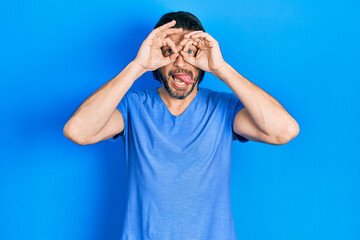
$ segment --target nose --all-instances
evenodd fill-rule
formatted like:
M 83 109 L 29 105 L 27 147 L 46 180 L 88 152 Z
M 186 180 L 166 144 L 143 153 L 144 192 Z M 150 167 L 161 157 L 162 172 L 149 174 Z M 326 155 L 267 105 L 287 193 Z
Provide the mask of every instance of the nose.
M 180 54 L 179 54 L 174 63 L 175 66 L 181 68 L 183 68 L 185 66 L 185 62 L 182 55 Z

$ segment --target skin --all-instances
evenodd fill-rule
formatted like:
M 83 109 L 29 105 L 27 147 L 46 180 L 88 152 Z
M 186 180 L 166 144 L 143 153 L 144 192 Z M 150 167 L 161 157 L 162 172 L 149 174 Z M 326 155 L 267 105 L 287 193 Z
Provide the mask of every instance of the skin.
M 168 108 L 174 115 L 180 115 L 187 107 L 197 94 L 197 88 L 194 87 L 199 83 L 189 85 L 185 90 L 176 88 L 171 79 L 171 72 L 175 70 L 191 72 L 193 79 L 197 79 L 200 69 L 204 71 L 212 73 L 219 79 L 228 85 L 243 104 L 244 108 L 237 113 L 234 121 L 233 130 L 238 134 L 254 141 L 262 142 L 279 145 L 287 143 L 299 133 L 299 126 L 295 120 L 276 99 L 254 84 L 241 75 L 223 59 L 218 42 L 212 36 L 205 32 L 201 31 L 185 31 L 182 29 L 171 28 L 177 23 L 172 21 L 152 31 L 148 37 L 143 43 L 134 62 L 141 68 L 141 72 L 152 71 L 158 69 L 163 85 L 158 91 L 161 97 Z M 189 50 L 197 48 L 196 54 Z M 170 49 L 173 51 L 166 51 Z
M 182 32 L 169 35 L 168 37 L 174 44 L 179 55 L 175 55 L 176 59 L 173 64 L 169 64 L 158 69 L 159 75 L 164 86 L 158 91 L 163 93 L 165 89 L 169 95 L 177 99 L 184 99 L 191 94 L 198 82 L 198 76 L 201 69 L 205 71 L 212 72 L 223 65 L 225 61 L 222 58 L 220 50 L 216 41 L 209 35 L 202 35 L 203 31 L 197 31 L 183 30 Z M 190 73 L 192 77 L 196 82 L 194 84 L 188 85 L 186 89 L 177 88 L 173 82 L 171 76 L 174 71 L 184 71 Z M 167 57 L 177 53 L 172 50 L 170 46 L 164 46 L 162 49 L 163 55 Z M 190 99 L 194 98 L 193 94 Z M 164 96 L 167 97 L 169 102 L 169 96 Z
M 164 96 L 169 102 L 170 96 L 180 100 L 184 99 L 190 95 L 198 84 L 198 77 L 201 70 L 185 61 L 183 55 L 179 54 L 178 54 L 176 58 L 175 62 L 162 67 L 157 70 L 161 81 L 163 86 L 158 91 L 163 94 L 167 92 L 166 96 Z M 184 30 L 179 33 L 171 34 L 169 37 L 175 45 L 178 52 L 184 51 L 184 55 L 187 55 L 187 57 L 194 57 L 197 51 L 196 46 L 192 45 L 188 47 L 186 51 L 184 50 L 184 46 L 180 44 L 186 34 L 192 32 L 188 30 Z M 195 82 L 195 83 L 187 85 L 186 89 L 176 87 L 171 76 L 175 73 L 179 73 L 180 72 L 189 73 L 191 77 Z M 165 57 L 170 56 L 174 53 L 172 49 L 168 46 L 164 46 L 161 50 Z M 190 96 L 190 98 L 194 97 L 198 91 L 196 87 L 194 94 Z
M 173 21 L 153 30 L 145 40 L 140 48 L 137 56 L 134 61 L 146 71 L 151 71 L 157 69 L 162 85 L 158 90 L 160 96 L 171 112 L 175 115 L 180 115 L 195 97 L 198 91 L 198 77 L 201 69 L 205 71 L 212 72 L 224 64 L 221 54 L 220 49 L 214 51 L 214 48 L 218 47 L 216 40 L 209 36 L 204 37 L 201 31 L 196 31 L 184 30 L 180 28 L 171 28 L 177 23 Z M 177 88 L 172 79 L 171 75 L 176 72 L 186 72 L 190 74 L 195 83 L 187 85 L 186 89 Z
M 299 134 L 299 125 L 277 100 L 241 75 L 223 59 L 218 42 L 206 32 L 200 31 L 186 31 L 182 29 L 172 28 L 177 22 L 172 21 L 153 30 L 143 42 L 135 59 L 114 78 L 105 84 L 83 102 L 64 127 L 64 134 L 70 139 L 82 145 L 92 144 L 107 139 L 124 130 L 124 121 L 122 115 L 116 107 L 135 81 L 143 74 L 148 71 L 158 70 L 162 79 L 163 86 L 158 89 L 159 94 L 171 113 L 176 116 L 182 114 L 197 94 L 196 82 L 190 85 L 184 90 L 175 87 L 170 76 L 175 71 L 183 71 L 191 73 L 192 79 L 197 79 L 200 69 L 212 73 L 219 79 L 229 86 L 244 106 L 235 116 L 233 127 L 234 132 L 251 140 L 261 142 L 278 145 L 287 143 Z M 197 50 L 195 55 L 193 50 Z

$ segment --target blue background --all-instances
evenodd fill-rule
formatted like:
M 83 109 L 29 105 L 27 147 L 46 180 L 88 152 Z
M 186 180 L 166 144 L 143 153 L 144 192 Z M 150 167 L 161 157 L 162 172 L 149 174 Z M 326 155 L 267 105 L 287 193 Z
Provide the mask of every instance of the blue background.
M 308 240 L 331 239 L 360 239 L 360 140 L 359 81 L 360 1 L 300 1 L 279 0 L 167 1 L 163 0 L 130 2 L 114 1 L 27 1 L 2 1 L 0 5 L 1 43 L 1 80 L 2 90 L 0 95 L 2 136 L 0 159 L 0 239 L 72 240 L 119 239 L 122 220 L 125 188 L 123 146 L 122 142 L 103 141 L 93 145 L 81 146 L 70 141 L 63 134 L 63 126 L 83 101 L 104 84 L 115 76 L 135 57 L 142 42 L 162 15 L 170 11 L 184 10 L 192 12 L 200 19 L 208 33 L 218 40 L 225 60 L 241 74 L 278 100 L 300 125 L 300 134 L 287 144 L 278 146 L 250 141 L 246 143 L 234 142 L 233 147 L 231 186 L 232 209 L 238 239 L 265 240 L 304 239 Z M 200 86 L 230 92 L 229 88 L 209 72 Z M 131 89 L 141 89 L 160 86 L 147 72 L 134 83 Z

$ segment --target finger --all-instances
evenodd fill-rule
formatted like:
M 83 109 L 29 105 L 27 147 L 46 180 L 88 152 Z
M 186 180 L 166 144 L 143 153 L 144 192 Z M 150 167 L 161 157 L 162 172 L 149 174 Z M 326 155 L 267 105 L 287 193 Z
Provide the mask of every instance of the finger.
M 179 45 L 183 46 L 187 45 L 186 44 L 189 40 L 190 39 L 186 39 L 184 38 L 179 44 Z M 192 41 L 193 41 L 193 40 L 192 39 Z
M 191 65 L 195 65 L 195 58 L 191 56 L 184 51 L 181 51 L 180 53 L 185 61 L 191 64 Z
M 190 36 L 190 38 L 195 38 L 204 37 L 208 35 L 210 35 L 204 32 L 200 32 L 202 33 L 197 33 Z
M 172 21 L 165 24 L 155 29 L 150 33 L 148 37 L 150 38 L 148 39 L 153 39 L 158 33 L 165 29 L 167 29 L 175 25 L 176 23 L 175 19 L 174 21 L 173 19 Z
M 200 49 L 205 49 L 206 47 L 206 41 L 203 39 L 199 39 L 199 41 L 197 43 L 197 47 Z
M 195 39 L 190 39 L 186 38 L 188 39 L 183 39 L 179 44 L 183 46 L 185 46 L 188 41 L 191 40 L 195 42 L 199 42 L 201 40 L 197 38 Z
M 193 31 L 189 33 L 184 35 L 184 38 L 190 38 L 192 35 L 200 33 L 204 33 L 204 31 L 200 30 L 198 31 Z
M 178 51 L 177 51 L 175 43 L 169 38 L 165 38 L 163 41 L 162 47 L 163 46 L 168 46 L 172 49 L 173 53 L 178 53 Z
M 208 41 L 212 41 L 215 42 L 216 40 L 211 36 L 207 33 L 196 33 L 198 34 L 191 35 L 190 38 L 193 39 L 202 38 Z
M 193 40 L 193 45 L 196 46 L 200 46 L 198 45 L 204 46 L 204 45 L 206 42 L 207 41 L 203 38 L 199 38 L 201 37 L 197 38 L 190 38 L 190 40 Z
M 162 40 L 169 35 L 183 31 L 183 29 L 181 28 L 170 28 L 172 29 L 167 29 L 160 32 L 156 35 L 156 38 L 158 38 Z
M 192 45 L 194 41 L 193 40 L 189 40 L 185 45 L 183 49 L 183 51 L 187 51 L 191 45 Z
M 193 41 L 192 45 L 197 46 L 201 40 L 199 39 L 193 39 Z
M 171 27 L 176 25 L 176 20 L 173 20 L 155 29 L 154 30 L 155 33 L 157 33 L 165 29 L 167 29 Z
M 189 40 L 184 38 L 179 44 L 179 45 L 184 46 L 187 41 Z
M 179 55 L 179 53 L 174 53 L 176 54 L 172 54 L 170 57 L 170 63 L 172 63 L 176 61 L 176 59 Z
M 164 61 L 163 66 L 167 65 L 176 61 L 176 59 L 179 55 L 179 53 L 174 54 L 170 55 L 172 56 L 164 57 Z

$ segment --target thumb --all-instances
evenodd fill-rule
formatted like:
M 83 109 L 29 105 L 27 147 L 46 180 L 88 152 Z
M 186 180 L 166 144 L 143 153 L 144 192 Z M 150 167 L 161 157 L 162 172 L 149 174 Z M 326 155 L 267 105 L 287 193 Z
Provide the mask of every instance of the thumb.
M 166 57 L 165 58 L 165 65 L 175 62 L 177 57 L 178 57 L 179 53 L 175 53 L 170 56 Z
M 170 59 L 171 63 L 175 62 L 177 58 L 179 55 L 179 53 L 173 53 L 170 57 Z

